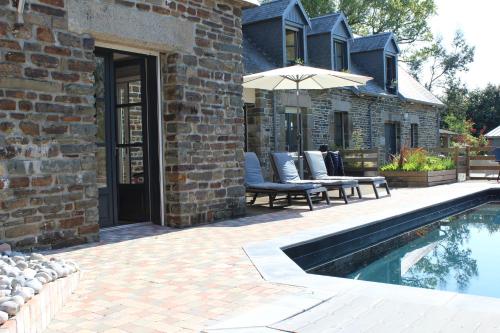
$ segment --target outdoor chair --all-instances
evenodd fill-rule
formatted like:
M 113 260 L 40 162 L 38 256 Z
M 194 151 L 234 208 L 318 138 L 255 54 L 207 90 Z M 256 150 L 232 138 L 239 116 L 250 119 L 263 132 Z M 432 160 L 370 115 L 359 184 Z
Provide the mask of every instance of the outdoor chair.
M 279 194 L 283 194 L 287 196 L 288 205 L 291 205 L 292 196 L 304 196 L 311 211 L 314 210 L 312 200 L 313 195 L 317 195 L 322 194 L 323 198 L 327 204 L 330 204 L 327 189 L 318 184 L 309 183 L 299 184 L 286 184 L 270 182 L 266 182 L 263 177 L 260 163 L 255 153 L 251 152 L 245 152 L 245 181 L 246 193 L 253 193 L 253 198 L 250 204 L 254 204 L 259 194 L 267 194 L 269 197 L 269 202 L 270 208 L 274 208 L 274 202 Z
M 496 147 L 494 150 L 495 157 L 495 161 L 498 163 L 500 163 L 500 147 Z M 500 180 L 500 169 L 499 172 L 497 176 L 497 182 L 499 182 Z
M 324 159 L 322 151 L 305 151 L 304 153 L 306 162 L 310 172 L 312 178 L 319 180 L 356 180 L 359 184 L 372 185 L 376 198 L 380 199 L 377 187 L 383 186 L 386 190 L 389 197 L 391 195 L 389 187 L 385 177 L 381 176 L 367 177 L 336 176 L 328 176 L 327 168 Z
M 307 184 L 311 183 L 318 184 L 324 187 L 328 190 L 339 190 L 340 196 L 347 205 L 349 203 L 348 198 L 345 192 L 345 189 L 356 189 L 359 197 L 362 198 L 358 183 L 355 179 L 335 180 L 302 180 L 295 165 L 294 159 L 291 154 L 284 152 L 277 153 L 272 153 L 271 162 L 272 160 L 273 169 L 277 175 L 281 183 L 290 184 Z

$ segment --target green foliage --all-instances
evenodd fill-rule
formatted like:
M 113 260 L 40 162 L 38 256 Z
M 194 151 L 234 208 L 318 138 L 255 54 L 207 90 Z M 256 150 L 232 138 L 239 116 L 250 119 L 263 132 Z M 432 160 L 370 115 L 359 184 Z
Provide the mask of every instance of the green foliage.
M 464 35 L 461 31 L 457 31 L 452 42 L 451 47 L 446 47 L 443 43 L 442 38 L 438 38 L 435 42 L 414 52 L 406 59 L 412 74 L 418 79 L 422 73 L 423 68 L 429 66 L 430 70 L 430 77 L 425 84 L 426 88 L 431 91 L 436 88 L 440 88 L 446 90 L 452 82 L 456 82 L 458 73 L 469 71 L 469 65 L 474 61 L 475 47 L 469 45 L 465 39 Z
M 484 130 L 478 132 L 475 127 L 475 123 L 471 120 L 462 119 L 453 114 L 449 114 L 444 118 L 444 122 L 449 130 L 453 131 L 457 135 L 452 138 L 452 146 L 457 147 L 478 147 L 485 146 L 488 144 L 487 140 L 484 136 Z M 477 136 L 474 134 L 478 134 Z
M 481 135 L 483 133 L 493 129 L 500 125 L 500 87 L 489 84 L 486 88 L 471 91 L 467 97 L 466 108 L 466 117 L 474 120 L 474 128 L 477 134 Z
M 428 20 L 431 16 L 435 14 L 436 6 L 433 0 L 303 0 L 302 3 L 310 17 L 315 17 L 337 11 L 343 11 L 348 18 L 350 26 L 356 34 L 362 35 L 366 35 L 390 31 L 396 35 L 399 43 L 405 44 L 420 41 L 429 41 L 433 39 Z
M 414 171 L 438 171 L 454 169 L 455 167 L 454 161 L 450 157 L 433 156 L 429 155 L 424 149 L 412 149 L 402 148 L 400 155 L 395 156 L 391 162 L 381 167 L 381 171 L 405 171 L 409 172 Z

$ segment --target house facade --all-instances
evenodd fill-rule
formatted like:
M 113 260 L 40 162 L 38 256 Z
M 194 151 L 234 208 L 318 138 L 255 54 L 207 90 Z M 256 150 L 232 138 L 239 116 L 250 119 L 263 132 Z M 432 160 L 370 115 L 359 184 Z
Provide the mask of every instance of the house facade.
M 277 0 L 243 11 L 243 38 L 245 75 L 293 64 L 299 61 L 311 66 L 369 76 L 373 78 L 366 86 L 355 88 L 342 88 L 301 92 L 299 101 L 304 138 L 304 149 L 318 149 L 323 143 L 334 149 L 379 149 L 380 163 L 392 154 L 397 153 L 402 145 L 413 147 L 439 147 L 439 112 L 445 106 L 403 69 L 397 62 L 400 51 L 395 37 L 391 32 L 362 37 L 354 36 L 345 17 L 341 12 L 309 19 L 299 0 Z M 273 151 L 297 151 L 296 134 L 296 95 L 290 92 L 271 91 L 244 89 L 246 129 L 245 134 L 246 149 L 257 153 L 269 178 L 272 174 L 268 154 Z
M 176 227 L 189 226 L 243 214 L 245 210 L 243 178 L 244 116 L 242 105 L 242 10 L 255 4 L 241 0 L 115 0 L 107 1 L 85 0 L 0 0 L 0 239 L 20 249 L 61 247 L 98 240 L 99 228 L 144 221 Z

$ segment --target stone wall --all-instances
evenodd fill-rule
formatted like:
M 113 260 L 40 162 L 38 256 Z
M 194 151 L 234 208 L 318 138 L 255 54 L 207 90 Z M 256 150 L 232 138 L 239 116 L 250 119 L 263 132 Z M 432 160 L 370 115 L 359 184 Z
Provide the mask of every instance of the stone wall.
M 165 11 L 172 15 L 181 16 L 195 23 L 195 43 L 192 54 L 183 52 L 171 53 L 162 58 L 162 70 L 164 86 L 165 153 L 166 179 L 166 220 L 170 226 L 181 227 L 211 222 L 217 219 L 242 215 L 245 211 L 245 196 L 243 182 L 244 172 L 243 168 L 244 122 L 242 99 L 242 56 L 241 5 L 229 0 L 217 1 L 205 0 L 189 3 L 171 1 Z
M 317 150 L 321 144 L 328 144 L 330 148 L 335 148 L 334 139 L 334 112 L 344 112 L 348 113 L 350 138 L 349 143 L 349 149 L 362 149 L 379 148 L 380 163 L 384 163 L 385 155 L 385 143 L 384 124 L 389 121 L 396 121 L 400 123 L 401 131 L 401 144 L 410 145 L 411 124 L 418 124 L 418 146 L 426 148 L 439 147 L 438 123 L 439 109 L 428 105 L 403 101 L 396 97 L 358 96 L 348 89 L 332 89 L 320 91 L 308 91 L 310 102 L 301 102 L 301 106 L 308 109 L 302 112 L 304 123 L 304 150 Z M 269 165 L 269 153 L 275 150 L 273 121 L 276 120 L 277 151 L 285 151 L 285 137 L 286 125 L 284 111 L 287 106 L 296 107 L 292 100 L 277 98 L 274 108 L 277 116 L 273 116 L 273 93 L 265 93 L 256 89 L 257 103 L 248 109 L 247 120 L 249 136 L 248 141 L 248 150 L 256 152 L 260 159 L 267 179 L 272 179 L 272 171 Z M 278 97 L 283 92 L 274 92 Z
M 16 25 L 17 16 L 11 0 L 0 0 L 0 237 L 17 248 L 42 248 L 67 246 L 98 240 L 98 194 L 96 183 L 95 137 L 96 133 L 93 71 L 95 66 L 94 47 L 96 40 L 161 52 L 160 60 L 161 66 L 163 131 L 165 198 L 166 224 L 181 227 L 210 222 L 216 219 L 242 215 L 245 210 L 243 175 L 244 120 L 242 106 L 242 60 L 241 3 L 229 0 L 165 1 L 138 0 L 134 1 L 121 0 L 100 2 L 89 0 L 29 0 L 25 8 L 23 25 Z
M 65 2 L 61 0 L 30 0 L 26 6 L 23 25 L 16 25 L 16 13 L 9 0 L 0 0 L 0 226 L 0 238 L 21 249 L 68 246 L 98 239 L 98 216 L 94 143 L 96 130 L 95 121 L 93 78 L 94 62 L 94 40 L 87 35 L 79 35 L 68 32 L 68 23 Z

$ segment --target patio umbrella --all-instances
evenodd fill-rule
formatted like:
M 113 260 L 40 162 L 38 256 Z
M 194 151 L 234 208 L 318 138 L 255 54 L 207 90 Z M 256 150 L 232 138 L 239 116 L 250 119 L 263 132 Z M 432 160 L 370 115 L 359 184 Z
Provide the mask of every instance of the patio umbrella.
M 243 77 L 243 88 L 250 88 L 268 90 L 295 90 L 297 98 L 297 126 L 300 122 L 299 93 L 301 89 L 306 90 L 320 90 L 340 87 L 365 85 L 367 81 L 371 80 L 372 78 L 364 76 L 341 72 L 322 69 L 300 65 L 285 67 L 245 76 Z M 303 177 L 303 165 L 302 154 L 303 150 L 302 133 L 302 126 L 298 126 L 297 137 L 300 176 Z

